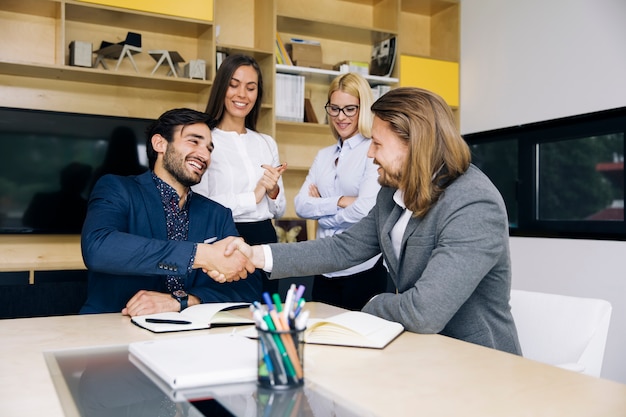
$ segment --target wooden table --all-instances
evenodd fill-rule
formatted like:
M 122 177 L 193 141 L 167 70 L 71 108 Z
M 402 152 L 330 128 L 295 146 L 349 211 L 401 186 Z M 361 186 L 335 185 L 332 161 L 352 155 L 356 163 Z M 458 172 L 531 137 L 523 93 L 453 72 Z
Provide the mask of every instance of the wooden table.
M 421 335 L 405 332 L 384 350 L 308 345 L 305 349 L 305 371 L 307 383 L 321 388 L 378 416 L 499 416 L 568 416 L 626 416 L 626 385 L 587 376 L 438 335 Z M 70 348 L 121 345 L 136 341 L 182 336 L 178 333 L 154 334 L 131 324 L 128 318 L 117 314 L 92 315 L 0 320 L 0 416 L 40 416 L 55 417 L 65 415 L 42 352 Z M 338 313 L 339 309 L 316 303 L 307 303 L 313 317 L 323 317 Z M 228 327 L 193 332 L 197 334 L 231 331 Z

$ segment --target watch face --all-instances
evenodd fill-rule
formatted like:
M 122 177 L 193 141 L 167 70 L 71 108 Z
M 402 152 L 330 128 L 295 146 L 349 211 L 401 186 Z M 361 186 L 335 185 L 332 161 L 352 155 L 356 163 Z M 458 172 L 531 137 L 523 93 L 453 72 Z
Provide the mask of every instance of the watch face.
M 185 298 L 188 296 L 186 292 L 183 290 L 177 290 L 172 293 L 172 295 L 176 298 Z

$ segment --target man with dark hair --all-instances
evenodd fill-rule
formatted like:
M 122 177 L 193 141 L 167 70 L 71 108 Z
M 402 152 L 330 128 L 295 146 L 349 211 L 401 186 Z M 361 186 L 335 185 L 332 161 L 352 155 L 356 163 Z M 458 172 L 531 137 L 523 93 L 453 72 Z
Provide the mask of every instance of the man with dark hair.
M 136 176 L 105 175 L 97 183 L 91 194 L 81 242 L 83 258 L 89 271 L 88 298 L 80 313 L 121 312 L 126 315 L 135 316 L 167 311 L 179 311 L 191 305 L 207 302 L 254 301 L 260 299 L 261 277 L 256 273 L 240 281 L 254 271 L 254 266 L 241 254 L 225 257 L 224 248 L 230 242 L 239 238 L 229 209 L 191 191 L 191 185 L 197 184 L 209 165 L 213 147 L 211 135 L 214 122 L 207 114 L 188 109 L 175 109 L 164 113 L 146 131 L 146 144 L 150 171 Z M 214 280 L 205 274 L 202 269 L 216 271 Z
M 510 310 L 511 269 L 509 252 L 507 212 L 502 197 L 490 180 L 475 166 L 470 163 L 470 149 L 458 132 L 451 111 L 442 98 L 426 90 L 406 87 L 394 89 L 379 98 L 372 106 L 374 117 L 371 142 L 368 154 L 378 166 L 380 189 L 376 203 L 368 215 L 341 234 L 312 241 L 251 247 L 240 240 L 229 245 L 226 255 L 237 248 L 251 258 L 256 266 L 271 272 L 271 278 L 312 275 L 349 267 L 382 252 L 396 292 L 377 294 L 364 307 L 362 311 L 402 324 L 408 331 L 419 333 L 437 333 L 515 354 L 521 353 L 515 325 Z

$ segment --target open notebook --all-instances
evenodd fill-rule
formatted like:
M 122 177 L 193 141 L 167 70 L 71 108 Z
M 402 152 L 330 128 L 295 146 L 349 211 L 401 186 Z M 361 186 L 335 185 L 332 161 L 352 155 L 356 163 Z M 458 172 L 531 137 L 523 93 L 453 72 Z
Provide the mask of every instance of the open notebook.
M 250 314 L 243 317 L 227 310 L 229 310 L 246 307 L 251 303 L 235 302 L 226 302 L 224 303 L 208 303 L 195 305 L 187 308 L 181 312 L 168 312 L 132 317 L 131 321 L 135 324 L 141 327 L 156 333 L 191 330 L 206 329 L 216 325 L 233 325 L 254 324 Z M 149 321 L 155 319 L 162 322 L 155 323 Z M 167 321 L 179 322 L 177 323 L 168 323 Z
M 131 356 L 131 362 L 140 362 L 173 389 L 193 388 L 212 385 L 253 381 L 257 379 L 257 345 L 255 341 L 239 335 L 227 333 L 228 334 L 208 334 L 179 338 L 173 338 L 136 342 L 129 344 L 129 352 Z
M 404 327 L 399 323 L 386 320 L 368 313 L 357 311 L 348 311 L 323 319 L 312 318 L 308 319 L 304 336 L 304 343 L 373 348 L 381 349 L 385 347 L 404 331 Z M 248 328 L 237 333 L 245 337 L 257 338 L 256 328 Z

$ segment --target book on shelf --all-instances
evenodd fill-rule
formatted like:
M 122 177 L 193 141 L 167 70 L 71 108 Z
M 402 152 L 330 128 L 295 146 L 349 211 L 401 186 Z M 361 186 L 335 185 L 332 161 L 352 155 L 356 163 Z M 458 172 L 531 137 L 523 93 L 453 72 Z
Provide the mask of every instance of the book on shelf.
M 293 65 L 293 63 L 280 36 L 280 35 L 277 31 L 276 34 L 276 43 L 278 47 L 279 52 L 280 52 L 277 58 L 279 57 L 282 62 L 278 62 L 281 64 L 288 65 Z
M 304 336 L 304 343 L 313 344 L 383 349 L 405 330 L 402 324 L 384 319 L 361 311 L 348 311 L 323 319 L 312 318 L 308 319 Z M 239 335 L 255 338 L 257 333 L 254 327 L 238 332 Z
M 224 60 L 228 55 L 228 53 L 221 51 L 217 51 L 216 54 L 216 70 L 218 70 Z
M 198 336 L 193 336 L 152 340 L 130 343 L 128 348 L 130 361 L 146 374 L 146 369 L 153 373 L 171 388 L 176 389 L 193 388 L 218 384 L 239 383 L 257 380 L 257 342 L 236 334 L 228 333 L 221 334 L 205 334 Z
M 275 77 L 276 101 L 276 119 L 281 121 L 304 122 L 305 90 L 305 77 L 301 75 L 294 75 L 281 73 L 277 73 Z
M 310 98 L 305 98 L 304 107 L 304 122 L 311 123 L 318 123 L 318 120 L 315 112 Z
M 275 51 L 276 63 L 280 65 L 283 65 L 284 63 L 281 52 L 280 53 L 280 48 L 278 44 L 278 40 L 276 40 L 275 43 Z
M 243 308 L 250 305 L 250 303 L 234 302 L 228 302 L 224 303 L 207 303 L 194 305 L 187 308 L 181 312 L 166 312 L 132 317 L 131 321 L 138 326 L 156 333 L 180 331 L 206 329 L 212 326 L 238 325 L 253 324 L 254 322 L 251 317 L 244 317 L 233 313 L 228 310 Z

